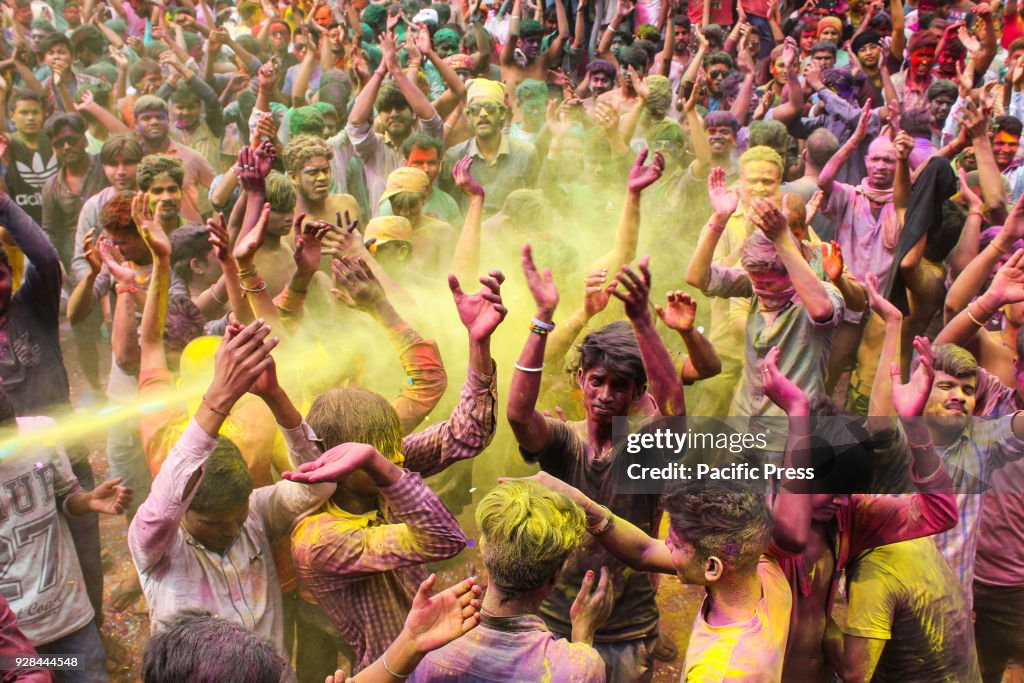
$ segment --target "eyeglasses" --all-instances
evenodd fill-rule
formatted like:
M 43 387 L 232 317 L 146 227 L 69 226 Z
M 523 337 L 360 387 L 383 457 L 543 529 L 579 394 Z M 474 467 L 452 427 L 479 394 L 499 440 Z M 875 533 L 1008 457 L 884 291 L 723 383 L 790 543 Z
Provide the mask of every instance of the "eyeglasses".
M 83 136 L 73 134 L 57 139 L 51 141 L 52 146 L 58 149 L 67 146 L 75 146 L 79 144 L 84 140 Z
M 730 73 L 726 70 L 711 70 L 708 74 L 711 79 L 723 79 Z
M 283 30 L 272 30 L 268 33 L 272 36 L 288 36 L 290 35 L 289 31 Z
M 491 116 L 495 116 L 502 107 L 498 104 L 487 102 L 489 103 L 479 103 L 471 105 L 467 108 L 467 111 L 470 116 L 478 116 L 482 111 Z

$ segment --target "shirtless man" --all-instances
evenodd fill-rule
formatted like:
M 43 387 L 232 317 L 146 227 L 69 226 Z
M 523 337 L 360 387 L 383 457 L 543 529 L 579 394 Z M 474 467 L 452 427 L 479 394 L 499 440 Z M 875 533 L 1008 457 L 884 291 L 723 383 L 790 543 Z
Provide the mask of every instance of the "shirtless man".
M 323 139 L 309 135 L 300 135 L 290 142 L 283 150 L 284 165 L 296 190 L 296 199 L 295 210 L 296 214 L 305 214 L 305 221 L 323 221 L 333 224 L 339 213 L 343 216 L 347 213 L 351 221 L 361 218 L 358 204 L 354 197 L 348 194 L 330 194 L 331 183 L 330 150 Z
M 623 48 L 619 53 L 618 58 L 621 84 L 619 88 L 611 90 L 598 97 L 596 102 L 607 104 L 616 108 L 620 116 L 625 116 L 633 109 L 637 102 L 638 92 L 634 83 L 634 78 L 642 79 L 646 73 L 649 63 L 647 54 L 643 49 L 631 46 Z
M 542 53 L 541 48 L 545 27 L 538 21 L 531 19 L 521 21 L 523 0 L 515 0 L 511 16 L 508 40 L 503 47 L 500 58 L 502 80 L 511 92 L 519 83 L 527 79 L 546 81 L 548 70 L 558 66 L 562 59 L 565 44 L 569 37 L 569 28 L 565 7 L 562 0 L 555 0 L 557 17 L 558 31 L 547 50 Z

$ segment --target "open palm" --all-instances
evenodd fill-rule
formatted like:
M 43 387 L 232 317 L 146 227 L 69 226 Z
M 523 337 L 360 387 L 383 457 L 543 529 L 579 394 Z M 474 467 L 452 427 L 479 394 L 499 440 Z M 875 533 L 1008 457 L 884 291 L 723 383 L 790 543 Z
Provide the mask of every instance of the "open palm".
M 480 282 L 485 286 L 475 294 L 467 294 L 462 290 L 459 282 L 455 275 L 449 275 L 448 282 L 462 323 L 467 329 L 472 340 L 479 341 L 488 338 L 507 315 L 507 309 L 503 304 L 500 294 L 500 287 L 505 277 L 500 271 L 494 270 L 486 277 L 481 277 Z
M 436 582 L 436 574 L 432 574 L 420 585 L 405 623 L 405 627 L 413 638 L 419 652 L 429 652 L 441 647 L 475 627 L 479 621 L 478 608 L 479 602 L 476 598 L 479 594 L 479 588 L 475 584 L 475 577 L 471 577 L 431 597 L 431 590 Z

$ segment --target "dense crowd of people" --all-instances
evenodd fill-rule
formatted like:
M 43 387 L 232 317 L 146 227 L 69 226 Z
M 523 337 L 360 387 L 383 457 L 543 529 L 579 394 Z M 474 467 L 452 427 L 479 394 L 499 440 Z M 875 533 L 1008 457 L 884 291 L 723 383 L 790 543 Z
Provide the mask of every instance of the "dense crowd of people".
M 53 0 L 0 0 L 0 680 L 104 682 L 117 655 L 103 615 L 145 605 L 151 633 L 130 679 L 153 683 L 382 682 L 651 683 L 656 661 L 678 659 L 684 682 L 1000 682 L 1024 657 L 1024 5 L 966 0 L 489 0 Z M 689 450 L 679 456 L 745 473 L 771 462 L 784 478 L 678 477 L 655 490 L 630 488 L 632 467 L 670 454 L 627 450 L 622 431 L 710 423 L 763 435 L 756 448 Z M 659 630 L 661 573 L 704 590 L 688 641 Z M 131 577 L 105 590 L 115 543 L 99 514 L 125 527 Z

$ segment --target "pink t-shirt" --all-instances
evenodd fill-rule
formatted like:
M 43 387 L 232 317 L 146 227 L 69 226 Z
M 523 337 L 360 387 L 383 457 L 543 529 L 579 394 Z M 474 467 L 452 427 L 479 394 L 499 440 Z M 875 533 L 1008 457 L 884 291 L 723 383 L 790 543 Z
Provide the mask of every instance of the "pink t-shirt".
M 745 621 L 723 626 L 711 626 L 705 619 L 707 597 L 696 618 L 686 655 L 682 680 L 688 683 L 698 683 L 727 680 L 731 683 L 773 683 L 781 681 L 784 657 L 788 636 L 792 602 L 792 593 L 788 582 L 778 563 L 772 558 L 762 556 L 757 569 L 762 588 L 762 596 L 753 615 Z
M 994 471 L 989 481 L 991 488 L 986 492 L 982 510 L 975 559 L 975 580 L 987 585 L 1009 587 L 1024 587 L 1024 527 L 1020 522 L 1024 515 L 1024 459 L 1009 463 Z

